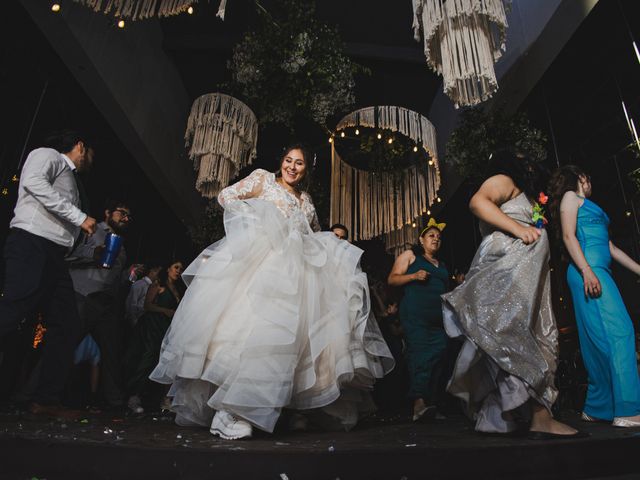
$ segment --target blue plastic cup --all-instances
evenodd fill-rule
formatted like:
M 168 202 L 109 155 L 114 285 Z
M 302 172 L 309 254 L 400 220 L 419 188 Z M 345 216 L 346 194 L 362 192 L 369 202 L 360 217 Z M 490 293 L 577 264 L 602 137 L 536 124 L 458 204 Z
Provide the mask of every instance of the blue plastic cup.
M 105 239 L 105 249 L 102 256 L 101 263 L 102 267 L 107 269 L 112 267 L 114 263 L 117 258 L 121 248 L 123 240 L 122 236 L 118 235 L 114 233 L 108 233 Z

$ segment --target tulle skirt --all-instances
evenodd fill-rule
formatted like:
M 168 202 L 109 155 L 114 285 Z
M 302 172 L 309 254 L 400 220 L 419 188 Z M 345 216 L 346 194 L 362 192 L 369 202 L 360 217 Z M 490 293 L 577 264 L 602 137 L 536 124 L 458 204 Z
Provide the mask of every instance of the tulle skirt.
M 362 250 L 328 232 L 313 233 L 299 217 L 285 218 L 274 205 L 264 200 L 253 199 L 228 204 L 224 218 L 226 237 L 204 250 L 185 271 L 184 278 L 189 286 L 163 341 L 159 363 L 150 376 L 151 380 L 172 385 L 169 393 L 178 424 L 210 425 L 215 409 L 228 411 L 269 432 L 273 430 L 282 408 L 307 409 L 326 407 L 330 414 L 339 417 L 347 429 L 357 421 L 357 410 L 364 406 L 376 378 L 380 378 L 393 367 L 393 358 L 383 339 L 371 310 L 367 278 L 358 265 Z

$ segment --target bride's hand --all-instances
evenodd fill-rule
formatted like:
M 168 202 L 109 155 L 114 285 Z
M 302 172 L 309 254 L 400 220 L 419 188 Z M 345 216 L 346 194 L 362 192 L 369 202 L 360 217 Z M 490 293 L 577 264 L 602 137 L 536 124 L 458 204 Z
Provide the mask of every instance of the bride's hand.
M 536 227 L 530 226 L 525 227 L 520 225 L 515 235 L 518 238 L 523 241 L 525 245 L 531 244 L 538 240 L 542 233 L 542 231 Z
M 600 283 L 597 277 L 590 267 L 589 265 L 582 270 L 583 281 L 584 285 L 585 298 L 586 297 L 596 298 L 600 296 L 602 292 L 602 288 Z

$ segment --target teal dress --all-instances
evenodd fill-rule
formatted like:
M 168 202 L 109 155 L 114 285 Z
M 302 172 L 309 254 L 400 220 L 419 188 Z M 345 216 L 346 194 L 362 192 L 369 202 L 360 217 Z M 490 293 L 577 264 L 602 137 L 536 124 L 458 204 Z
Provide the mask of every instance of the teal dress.
M 145 312 L 139 319 L 133 330 L 130 344 L 125 356 L 126 386 L 129 394 L 142 394 L 149 381 L 148 377 L 158 363 L 162 341 L 171 323 L 172 319 L 159 312 Z M 165 288 L 162 292 L 158 294 L 154 302 L 157 306 L 173 310 L 178 308 L 178 300 L 169 288 Z
M 588 199 L 584 199 L 584 204 L 578 209 L 576 235 L 586 259 L 602 285 L 602 295 L 597 298 L 585 298 L 582 276 L 573 263 L 568 266 L 567 277 L 573 300 L 578 328 L 581 352 L 588 375 L 588 387 L 584 410 L 590 416 L 605 420 L 611 420 L 615 417 L 633 416 L 640 414 L 640 382 L 636 358 L 634 328 L 617 287 L 611 275 L 611 260 L 608 231 L 609 218 L 600 207 Z
M 400 320 L 403 327 L 406 345 L 406 353 L 410 379 L 409 398 L 423 398 L 426 403 L 434 403 L 436 395 L 435 388 L 437 381 L 434 377 L 437 365 L 443 356 L 447 345 L 447 336 L 443 328 L 441 295 L 448 291 L 449 279 L 449 274 L 443 262 L 437 267 L 428 261 L 421 255 L 417 255 L 415 260 L 409 267 L 406 273 L 411 274 L 423 269 L 430 274 L 426 281 L 413 281 L 405 285 L 403 298 L 400 305 Z

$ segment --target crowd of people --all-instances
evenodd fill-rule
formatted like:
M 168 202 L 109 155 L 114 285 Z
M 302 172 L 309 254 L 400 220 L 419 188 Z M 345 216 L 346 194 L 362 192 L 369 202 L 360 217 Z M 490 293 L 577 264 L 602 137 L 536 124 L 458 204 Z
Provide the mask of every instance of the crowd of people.
M 547 183 L 542 167 L 518 151 L 506 149 L 493 153 L 485 181 L 470 201 L 470 210 L 479 219 L 482 241 L 466 275 L 451 275 L 438 254 L 446 225 L 431 218 L 412 246 L 397 257 L 386 280 L 368 278 L 359 266 L 363 251 L 349 242 L 349 230 L 339 223 L 322 232 L 308 188 L 313 166 L 309 152 L 299 143 L 284 149 L 275 173 L 260 169 L 220 192 L 217 200 L 224 209 L 225 238 L 208 247 L 188 266 L 178 261 L 127 266 L 124 248 L 107 269 L 101 264 L 108 235 L 125 235 L 132 216 L 126 201 L 108 201 L 102 223 L 90 217 L 77 171 L 89 168 L 94 154 L 85 139 L 67 131 L 28 155 L 20 180 L 19 196 L 5 248 L 5 283 L 0 305 L 0 336 L 3 341 L 38 309 L 46 320 L 46 340 L 28 408 L 34 413 L 74 416 L 60 404 L 71 366 L 82 361 L 91 363 L 91 389 L 110 406 L 141 414 L 150 403 L 173 412 L 178 425 L 200 425 L 226 440 L 252 437 L 254 427 L 271 433 L 284 412 L 292 429 L 305 428 L 310 418 L 325 428 L 350 428 L 376 408 L 371 395 L 377 381 L 382 388 L 406 368 L 413 422 L 436 416 L 447 395 L 457 398 L 479 432 L 506 433 L 525 428 L 530 439 L 546 440 L 584 436 L 583 432 L 553 418 L 552 407 L 558 395 L 555 383 L 559 339 L 551 299 L 549 260 L 551 247 L 564 251 L 568 261 L 567 279 L 573 298 L 583 359 L 590 379 L 582 420 L 607 421 L 618 427 L 640 427 L 640 387 L 632 323 L 610 271 L 612 259 L 640 276 L 640 265 L 608 240 L 608 216 L 592 201 L 590 177 L 576 166 L 560 167 Z M 548 211 L 557 244 L 552 245 L 543 208 L 549 197 Z M 388 293 L 390 288 L 403 291 L 401 300 Z

